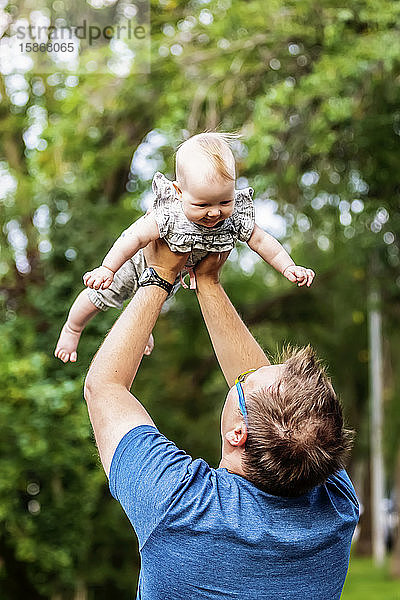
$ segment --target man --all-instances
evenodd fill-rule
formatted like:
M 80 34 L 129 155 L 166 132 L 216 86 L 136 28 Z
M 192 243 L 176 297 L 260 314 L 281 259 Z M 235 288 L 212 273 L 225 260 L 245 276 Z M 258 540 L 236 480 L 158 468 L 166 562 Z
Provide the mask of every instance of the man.
M 222 458 L 218 469 L 212 469 L 201 459 L 193 460 L 158 431 L 146 410 L 130 392 L 146 343 L 170 288 L 187 257 L 173 253 L 160 240 L 146 249 L 147 264 L 153 267 L 142 280 L 143 285 L 111 330 L 93 361 L 85 382 L 85 395 L 103 467 L 109 476 L 111 492 L 121 503 L 138 536 L 142 563 L 137 598 L 144 600 L 250 599 L 275 600 L 313 599 L 318 600 L 339 599 L 348 567 L 351 538 L 358 519 L 358 505 L 353 486 L 342 467 L 349 445 L 349 434 L 343 427 L 341 408 L 329 381 L 309 348 L 294 353 L 282 364 L 272 365 L 239 317 L 219 283 L 219 271 L 227 256 L 211 254 L 196 269 L 199 304 L 217 357 L 230 389 L 221 416 Z M 250 369 L 254 371 L 242 375 L 235 385 L 236 376 Z

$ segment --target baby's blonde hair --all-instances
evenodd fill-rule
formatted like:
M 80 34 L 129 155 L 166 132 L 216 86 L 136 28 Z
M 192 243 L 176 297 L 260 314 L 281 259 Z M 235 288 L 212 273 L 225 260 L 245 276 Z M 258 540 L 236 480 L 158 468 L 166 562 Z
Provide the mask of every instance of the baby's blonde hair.
M 184 162 L 184 158 L 187 151 L 198 150 L 207 160 L 211 168 L 206 174 L 205 178 L 209 183 L 217 174 L 222 180 L 229 181 L 235 181 L 235 162 L 231 147 L 231 142 L 239 138 L 238 134 L 222 132 L 204 132 L 191 137 L 179 146 L 176 153 L 176 174 L 177 180 L 181 185 L 185 185 L 186 181 L 186 174 Z

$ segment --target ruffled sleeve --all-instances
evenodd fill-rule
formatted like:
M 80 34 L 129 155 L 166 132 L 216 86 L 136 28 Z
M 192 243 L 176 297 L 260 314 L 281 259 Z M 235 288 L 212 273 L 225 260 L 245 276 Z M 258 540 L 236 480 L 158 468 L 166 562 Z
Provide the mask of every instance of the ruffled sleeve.
M 255 213 L 253 199 L 254 189 L 249 187 L 242 190 L 237 191 L 235 206 L 235 213 L 237 225 L 238 239 L 243 242 L 248 242 L 255 226 Z
M 154 194 L 153 205 L 153 209 L 160 234 L 160 239 L 166 236 L 170 230 L 173 213 L 171 206 L 175 199 L 175 193 L 172 182 L 165 177 L 162 173 L 158 172 L 154 175 L 152 183 L 152 189 Z

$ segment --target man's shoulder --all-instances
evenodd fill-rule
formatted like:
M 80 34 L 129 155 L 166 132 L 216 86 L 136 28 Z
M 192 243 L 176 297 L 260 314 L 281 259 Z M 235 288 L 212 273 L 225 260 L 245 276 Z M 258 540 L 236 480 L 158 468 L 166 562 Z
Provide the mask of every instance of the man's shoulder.
M 340 500 L 349 502 L 357 513 L 358 515 L 359 507 L 359 502 L 352 482 L 346 470 L 342 469 L 331 475 L 325 482 L 325 486 L 329 494 L 335 496 Z
M 208 490 L 208 485 L 204 486 L 211 469 L 202 459 L 193 460 L 191 456 L 179 448 L 153 425 L 139 425 L 124 435 L 117 447 L 111 463 L 109 484 L 112 495 L 120 502 L 137 534 L 141 549 L 153 531 L 170 515 L 181 515 L 185 512 L 193 514 L 193 507 Z
M 120 481 L 128 481 L 133 482 L 139 478 L 143 480 L 148 486 L 153 485 L 157 486 L 162 479 L 167 478 L 171 487 L 173 482 L 178 487 L 184 484 L 187 480 L 197 476 L 206 476 L 211 469 L 206 462 L 201 459 L 194 460 L 188 453 L 181 449 L 177 445 L 158 430 L 156 426 L 143 424 L 133 428 L 123 436 L 116 449 L 112 461 L 110 471 L 110 489 L 113 496 L 117 498 L 117 486 Z

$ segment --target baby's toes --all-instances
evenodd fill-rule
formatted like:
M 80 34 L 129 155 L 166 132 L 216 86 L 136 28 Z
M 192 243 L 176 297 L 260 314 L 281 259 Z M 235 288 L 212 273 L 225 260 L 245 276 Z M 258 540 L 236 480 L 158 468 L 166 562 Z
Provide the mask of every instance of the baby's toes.
M 145 348 L 144 353 L 146 355 L 150 355 L 152 352 L 154 348 L 154 338 L 152 334 L 150 334 L 148 341 Z
M 55 356 L 60 359 L 62 360 L 61 356 L 62 356 L 63 353 L 64 355 L 64 352 L 62 348 L 61 347 L 57 347 L 55 352 Z
M 76 362 L 77 358 L 77 352 L 75 351 L 76 352 L 72 352 L 70 356 L 70 362 Z

